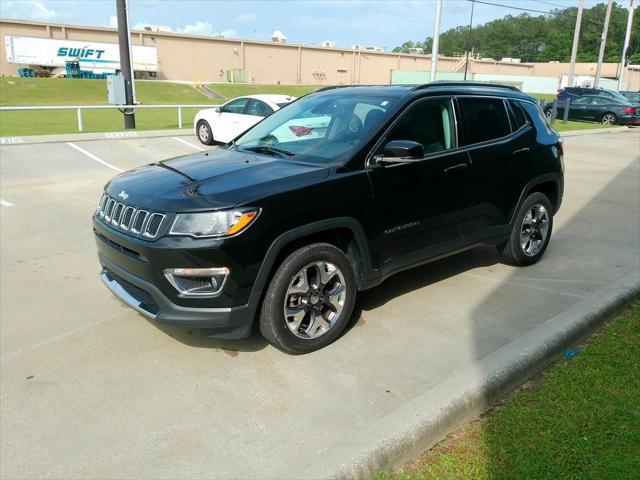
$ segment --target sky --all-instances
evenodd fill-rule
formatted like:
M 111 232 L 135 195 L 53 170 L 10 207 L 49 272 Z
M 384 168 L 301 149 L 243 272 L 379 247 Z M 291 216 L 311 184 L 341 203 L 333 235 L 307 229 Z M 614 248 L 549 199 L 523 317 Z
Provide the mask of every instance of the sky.
M 334 42 L 337 47 L 348 47 L 354 44 L 382 46 L 388 51 L 408 40 L 419 41 L 433 35 L 436 0 L 252 0 L 225 1 L 221 0 L 130 0 L 130 26 L 159 25 L 169 26 L 173 31 L 199 35 L 222 35 L 226 37 L 261 40 L 269 40 L 275 30 L 282 31 L 290 43 L 318 44 L 324 41 Z M 116 0 L 0 0 L 0 17 L 97 26 L 116 26 Z M 547 12 L 558 7 L 577 6 L 579 0 L 483 0 L 500 6 L 475 3 L 474 26 L 509 14 L 517 15 L 523 12 L 507 7 L 515 7 Z M 442 30 L 468 23 L 471 4 L 468 0 L 443 0 Z M 590 7 L 605 0 L 585 0 L 585 7 Z

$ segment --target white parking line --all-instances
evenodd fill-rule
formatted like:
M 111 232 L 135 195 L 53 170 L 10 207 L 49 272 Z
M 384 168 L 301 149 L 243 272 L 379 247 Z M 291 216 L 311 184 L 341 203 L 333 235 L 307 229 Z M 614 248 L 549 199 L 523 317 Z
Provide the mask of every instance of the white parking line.
M 205 151 L 205 149 L 193 144 L 178 137 L 171 137 L 174 139 L 184 144 L 194 148 L 200 151 Z
M 12 203 L 0 198 L 0 205 L 7 207 L 10 207 L 14 205 Z
M 119 172 L 123 172 L 124 170 L 116 167 L 102 160 L 96 156 L 71 142 L 67 142 L 68 145 L 87 156 L 93 160 L 107 167 Z

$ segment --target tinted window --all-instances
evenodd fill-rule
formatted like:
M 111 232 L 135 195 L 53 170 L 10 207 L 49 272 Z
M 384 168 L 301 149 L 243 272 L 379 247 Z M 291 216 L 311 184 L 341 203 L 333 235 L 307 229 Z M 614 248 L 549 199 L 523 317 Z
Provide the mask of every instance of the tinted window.
M 499 99 L 475 98 L 461 98 L 459 101 L 461 112 L 464 120 L 467 144 L 478 143 L 502 137 L 508 135 L 511 131 L 506 109 L 503 100 Z
M 583 97 L 581 97 L 576 99 L 572 99 L 571 102 L 571 104 L 585 104 L 583 105 L 591 104 L 592 98 L 596 98 L 595 97 L 587 96 Z
M 237 113 L 241 114 L 244 113 L 245 108 L 249 100 L 249 99 L 245 98 L 241 98 L 232 101 L 226 104 L 222 109 L 223 112 L 232 113 Z
M 273 113 L 273 110 L 265 103 L 259 100 L 252 99 L 249 103 L 248 107 L 245 114 L 256 116 L 265 117 Z
M 524 109 L 529 115 L 529 117 L 532 121 L 538 131 L 546 131 L 549 135 L 556 132 L 549 126 L 549 121 L 539 107 L 531 103 L 527 102 L 522 102 L 521 104 Z
M 451 101 L 447 99 L 440 100 L 428 100 L 422 101 L 410 108 L 402 117 L 387 136 L 385 141 L 398 140 L 410 140 L 422 144 L 426 155 L 455 147 L 455 127 L 452 109 Z M 371 110 L 368 115 L 374 114 L 375 110 Z
M 519 102 L 515 101 L 509 101 L 515 117 L 515 123 L 516 129 L 518 129 L 529 123 L 528 122 L 527 118 Z
M 603 97 L 591 97 L 591 104 L 596 105 L 605 105 L 613 103 L 617 103 L 615 99 L 611 98 Z

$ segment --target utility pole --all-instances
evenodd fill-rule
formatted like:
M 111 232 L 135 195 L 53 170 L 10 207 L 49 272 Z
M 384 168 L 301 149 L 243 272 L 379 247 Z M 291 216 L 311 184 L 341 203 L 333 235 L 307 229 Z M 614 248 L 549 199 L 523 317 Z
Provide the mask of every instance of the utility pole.
M 437 0 L 436 7 L 436 14 L 434 31 L 434 35 L 432 45 L 431 71 L 430 78 L 430 82 L 436 81 L 436 77 L 438 58 L 439 39 L 440 33 L 440 29 L 442 9 L 442 0 Z
M 131 52 L 128 16 L 128 0 L 116 0 L 119 43 L 120 69 L 125 82 L 125 87 L 126 105 L 134 105 L 133 84 L 133 71 L 131 59 Z M 124 123 L 125 129 L 135 129 L 135 118 L 134 109 L 124 109 Z
M 570 64 L 568 78 L 568 87 L 572 87 L 574 83 L 575 67 L 578 47 L 581 25 L 582 14 L 583 12 L 584 0 L 579 0 L 579 4 L 574 32 L 574 35 L 572 48 Z
M 598 88 L 598 86 L 601 74 L 602 65 L 606 44 L 609 23 L 613 0 L 608 0 L 608 3 L 605 18 L 604 26 L 601 38 L 601 40 L 598 61 L 595 78 L 594 84 L 594 88 Z
M 470 17 L 468 41 L 466 55 L 464 75 L 464 81 L 468 80 L 467 79 L 467 74 L 469 58 L 469 49 L 471 48 L 472 40 L 472 29 L 473 17 L 475 2 L 474 0 L 471 0 L 472 5 Z
M 626 30 L 625 38 L 623 46 L 621 59 L 620 66 L 620 70 L 617 88 L 619 90 L 621 90 L 623 86 L 623 82 L 625 63 L 626 56 L 630 41 L 630 37 L 633 19 L 634 10 L 635 6 L 635 0 L 630 0 L 630 7 L 628 15 L 628 20 Z

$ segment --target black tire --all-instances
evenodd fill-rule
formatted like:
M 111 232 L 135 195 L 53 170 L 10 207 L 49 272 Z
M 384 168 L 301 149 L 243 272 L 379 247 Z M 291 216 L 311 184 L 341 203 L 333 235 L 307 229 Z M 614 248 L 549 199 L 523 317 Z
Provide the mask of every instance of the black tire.
M 552 118 L 552 112 L 553 114 L 552 108 L 548 108 L 544 110 L 545 117 L 549 120 L 553 119 Z
M 540 260 L 547 248 L 551 237 L 553 226 L 553 216 L 554 210 L 547 196 L 539 192 L 535 192 L 527 197 L 517 212 L 509 239 L 505 244 L 498 247 L 498 251 L 502 259 L 507 263 L 518 266 L 525 266 L 534 264 Z M 536 233 L 535 227 L 530 227 L 531 223 L 527 220 L 527 224 L 525 226 L 525 220 L 527 216 L 537 205 L 541 205 L 547 211 L 547 226 L 543 241 L 541 238 L 542 234 L 539 229 L 545 222 L 541 222 Z M 521 239 L 521 232 L 527 238 L 527 232 L 532 232 L 529 242 L 529 248 L 523 247 Z M 537 249 L 534 248 L 533 242 L 537 243 Z
M 610 112 L 607 112 L 601 116 L 601 124 L 606 125 L 613 125 L 617 123 L 617 119 L 616 115 Z
M 211 128 L 209 124 L 204 120 L 200 120 L 196 126 L 196 134 L 200 142 L 206 145 L 214 145 L 214 140 Z
M 348 323 L 353 311 L 357 290 L 355 274 L 348 258 L 341 250 L 332 245 L 325 243 L 315 243 L 301 248 L 288 255 L 280 265 L 272 278 L 264 297 L 260 314 L 259 325 L 262 335 L 275 347 L 287 353 L 294 354 L 304 354 L 325 347 L 334 341 L 342 332 Z M 346 294 L 343 301 L 341 313 L 326 331 L 315 338 L 301 338 L 292 332 L 288 325 L 285 315 L 285 299 L 290 302 L 291 296 L 289 289 L 292 284 L 299 276 L 300 272 L 315 262 L 328 262 L 337 268 L 342 275 Z M 302 329 L 305 321 L 310 325 L 309 313 L 305 313 Z M 306 303 L 307 307 L 314 308 L 310 303 Z M 298 328 L 298 334 L 302 334 Z

